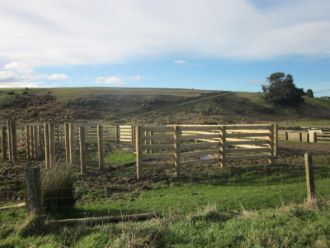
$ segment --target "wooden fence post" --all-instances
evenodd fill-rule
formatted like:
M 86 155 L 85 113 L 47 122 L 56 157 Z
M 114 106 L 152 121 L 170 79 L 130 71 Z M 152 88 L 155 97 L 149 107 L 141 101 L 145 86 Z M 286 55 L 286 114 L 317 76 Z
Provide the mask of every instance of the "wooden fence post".
M 69 159 L 70 165 L 73 165 L 74 161 L 74 154 L 75 156 L 74 151 L 74 127 L 73 123 L 70 122 L 69 125 Z
M 12 159 L 11 157 L 12 162 L 17 162 L 17 145 L 16 128 L 16 124 L 15 120 L 11 120 L 10 122 L 11 128 L 11 145 L 12 155 Z
M 30 158 L 32 159 L 36 158 L 34 156 L 34 148 L 35 144 L 34 143 L 34 133 L 33 126 L 31 125 L 29 125 L 30 135 L 30 142 L 29 140 L 30 148 Z
M 44 125 L 44 139 L 45 149 L 44 147 L 45 155 L 45 165 L 46 169 L 50 168 L 49 163 L 50 158 L 49 155 L 49 126 L 47 122 L 45 122 Z
M 136 133 L 135 131 L 136 138 L 135 136 L 136 144 L 136 175 L 137 179 L 140 179 L 140 169 L 142 160 L 141 159 L 142 152 L 141 147 L 141 137 L 142 131 L 140 126 L 136 126 Z
M 120 126 L 116 125 L 115 128 L 116 142 L 116 144 L 120 143 Z
M 132 146 L 133 150 L 134 150 L 136 143 L 135 138 L 136 140 L 136 130 L 134 125 L 132 125 Z
M 35 125 L 33 125 L 33 135 L 34 151 L 34 159 L 37 160 L 39 150 L 38 152 L 38 139 L 37 130 L 37 126 Z
M 220 150 L 220 165 L 222 169 L 225 165 L 225 156 L 226 140 L 226 126 L 220 126 L 220 145 L 219 143 L 220 147 L 219 146 Z
M 269 164 L 273 164 L 274 162 L 274 145 L 275 147 L 274 138 L 274 126 L 272 125 L 270 126 L 269 141 Z
M 55 150 L 54 133 L 54 125 L 53 123 L 49 123 L 49 166 L 51 169 L 54 165 L 55 159 Z
M 70 148 L 69 144 L 70 146 L 69 130 L 69 125 L 68 123 L 64 123 L 64 133 L 65 149 L 66 163 L 69 163 L 70 161 Z
M 86 170 L 86 152 L 85 135 L 85 128 L 83 126 L 79 126 L 79 138 L 80 162 L 80 171 L 82 175 L 85 174 Z
M 304 141 L 302 139 L 302 132 L 299 132 L 299 142 L 300 142 Z
M 103 130 L 102 125 L 97 125 L 97 134 L 98 150 L 99 167 L 99 169 L 103 169 L 104 167 L 103 144 Z
M 287 131 L 285 131 L 285 140 L 288 141 L 289 140 L 289 136 Z
M 8 134 L 7 137 L 8 143 L 7 141 L 8 147 L 8 154 L 9 152 L 8 156 L 9 155 L 8 157 L 10 162 L 12 162 L 12 139 L 11 135 L 12 136 L 11 126 L 11 122 L 8 118 L 7 123 L 7 130 Z
M 278 131 L 278 124 L 275 123 L 274 126 L 274 158 L 277 158 L 278 154 L 278 146 L 279 142 Z
M 40 158 L 42 155 L 43 148 L 42 137 L 42 132 L 41 125 L 38 123 L 36 126 L 36 140 L 37 152 L 36 156 L 40 159 Z
M 180 159 L 181 161 L 180 154 L 180 141 L 181 131 L 180 126 L 175 125 L 174 128 L 174 152 L 175 170 L 175 175 L 176 177 L 180 176 Z
M 56 141 L 56 145 L 54 147 L 58 149 L 60 148 L 60 127 L 58 123 L 55 125 L 55 131 Z
M 2 133 L 1 142 L 2 158 L 4 162 L 7 158 L 7 130 L 6 126 L 2 126 L 2 131 L 1 129 Z
M 26 137 L 26 144 L 25 142 L 26 154 L 28 160 L 32 159 L 31 158 L 30 149 L 30 129 L 29 125 L 25 125 Z
M 26 184 L 26 203 L 29 215 L 38 215 L 42 213 L 41 189 L 40 171 L 39 167 L 33 168 L 29 163 L 26 168 L 25 174 L 26 174 L 25 178 Z
M 316 197 L 314 181 L 313 166 L 312 156 L 309 153 L 305 153 L 304 157 L 305 159 L 305 167 L 306 177 L 307 195 L 307 203 L 310 204 L 314 204 L 316 201 Z
M 1 131 L 1 147 L 2 155 L 2 159 L 4 162 L 7 158 L 7 146 L 6 141 L 7 137 L 6 132 L 6 126 L 2 126 Z

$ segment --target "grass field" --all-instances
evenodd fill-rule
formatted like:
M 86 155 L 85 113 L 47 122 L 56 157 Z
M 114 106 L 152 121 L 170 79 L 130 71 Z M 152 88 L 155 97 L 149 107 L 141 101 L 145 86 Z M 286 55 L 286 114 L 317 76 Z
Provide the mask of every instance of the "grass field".
M 75 193 L 81 196 L 73 209 L 69 209 L 49 219 L 101 216 L 117 216 L 147 212 L 158 213 L 162 216 L 143 222 L 128 222 L 112 224 L 65 226 L 46 224 L 29 236 L 20 235 L 21 228 L 27 220 L 27 212 L 23 209 L 0 211 L 0 248 L 9 247 L 330 247 L 330 151 L 326 145 L 318 144 L 305 145 L 287 141 L 282 147 L 274 165 L 270 166 L 261 161 L 236 163 L 222 169 L 217 165 L 182 166 L 182 177 L 173 179 L 174 167 L 161 165 L 157 166 L 144 166 L 141 170 L 143 177 L 140 181 L 135 178 L 134 155 L 128 146 L 118 149 L 111 145 L 106 145 L 105 167 L 103 171 L 98 170 L 96 143 L 89 143 L 87 175 L 79 175 L 79 163 L 75 164 L 73 169 Z M 329 99 L 307 98 L 299 108 L 280 108 L 267 104 L 260 93 L 205 91 L 190 89 L 64 88 L 57 89 L 0 89 L 0 106 L 2 117 L 13 116 L 20 120 L 29 121 L 93 119 L 107 120 L 112 123 L 151 123 L 155 124 L 192 123 L 270 123 L 276 120 L 281 126 L 310 126 L 330 127 L 330 103 Z M 15 165 L 3 162 L 0 166 L 0 206 L 21 202 L 24 198 L 24 164 Z M 305 207 L 306 191 L 303 153 L 308 150 L 313 153 L 317 196 L 319 205 L 313 208 Z
M 77 176 L 76 189 L 84 195 L 75 208 L 57 216 L 57 218 L 67 218 L 93 216 L 119 216 L 123 214 L 150 212 L 160 213 L 163 217 L 143 222 L 132 222 L 91 226 L 81 225 L 70 227 L 46 225 L 43 232 L 27 237 L 18 236 L 17 232 L 25 221 L 25 210 L 13 210 L 1 212 L 0 237 L 1 235 L 0 247 L 198 247 L 328 247 L 330 238 L 330 165 L 330 153 L 314 153 L 316 189 L 320 205 L 317 209 L 306 208 L 304 203 L 306 196 L 302 151 L 281 150 L 281 155 L 273 166 L 248 164 L 220 169 L 213 166 L 204 166 L 185 168 L 183 177 L 176 180 L 161 172 L 165 168 L 145 168 L 143 181 L 134 179 L 134 165 L 118 166 L 114 164 L 130 162 L 132 159 L 126 151 L 119 151 L 112 156 L 114 165 L 101 172 L 89 165 L 89 174 L 83 177 Z

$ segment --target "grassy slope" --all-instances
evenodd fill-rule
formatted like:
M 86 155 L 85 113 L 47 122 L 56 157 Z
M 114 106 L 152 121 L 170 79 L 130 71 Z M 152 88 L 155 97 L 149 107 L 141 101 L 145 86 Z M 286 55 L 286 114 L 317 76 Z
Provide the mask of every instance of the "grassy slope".
M 116 122 L 130 122 L 141 121 L 153 123 L 193 122 L 197 123 L 210 122 L 230 122 L 280 121 L 284 122 L 288 120 L 298 124 L 305 124 L 310 121 L 322 125 L 328 125 L 330 117 L 330 100 L 315 98 L 306 98 L 304 103 L 299 109 L 281 108 L 274 108 L 264 101 L 260 93 L 205 91 L 186 89 L 105 88 L 104 88 L 59 88 L 55 89 L 39 89 L 29 90 L 30 95 L 21 96 L 24 90 L 0 90 L 0 108 L 5 103 L 0 115 L 16 114 L 17 118 L 32 119 L 47 119 L 51 118 L 62 119 L 68 118 L 79 119 L 106 119 Z M 56 101 L 48 104 L 33 101 L 49 93 L 56 97 Z M 8 91 L 14 91 L 17 95 L 7 95 Z M 7 105 L 16 100 L 11 107 Z M 22 105 L 25 100 L 26 104 Z

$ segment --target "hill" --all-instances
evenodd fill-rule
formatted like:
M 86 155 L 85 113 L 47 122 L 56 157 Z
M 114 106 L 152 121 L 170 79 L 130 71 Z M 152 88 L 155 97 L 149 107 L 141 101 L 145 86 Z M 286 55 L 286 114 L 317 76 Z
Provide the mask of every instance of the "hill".
M 232 92 L 185 89 L 130 88 L 56 88 L 52 89 L 0 89 L 0 115 L 3 119 L 14 115 L 18 120 L 39 121 L 52 119 L 59 120 L 82 119 L 104 119 L 118 123 L 133 123 L 137 122 L 156 123 L 217 123 L 275 121 L 294 121 L 299 120 L 319 122 L 330 120 L 330 100 L 319 98 L 306 98 L 303 104 L 297 108 L 277 108 L 266 103 L 263 99 L 261 93 Z

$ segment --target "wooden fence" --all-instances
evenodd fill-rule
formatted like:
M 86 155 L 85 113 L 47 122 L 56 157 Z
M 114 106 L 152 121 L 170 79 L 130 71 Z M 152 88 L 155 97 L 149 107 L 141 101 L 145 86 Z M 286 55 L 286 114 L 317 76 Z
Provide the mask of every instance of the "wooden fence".
M 218 164 L 222 167 L 235 161 L 256 160 L 266 160 L 271 164 L 277 154 L 278 139 L 277 134 L 277 125 L 264 124 L 234 125 L 178 125 L 156 126 L 132 126 L 128 125 L 116 126 L 94 123 L 90 124 L 68 123 L 60 124 L 51 122 L 16 125 L 14 120 L 10 120 L 2 128 L 1 150 L 3 154 L 3 158 L 13 162 L 17 161 L 17 150 L 25 155 L 27 161 L 45 160 L 45 168 L 52 168 L 57 160 L 64 157 L 65 161 L 71 165 L 79 161 L 81 174 L 85 173 L 88 153 L 87 144 L 95 143 L 99 169 L 104 168 L 104 152 L 105 143 L 125 143 L 135 150 L 136 160 L 137 177 L 140 178 L 140 172 L 143 165 L 160 163 L 164 165 L 171 165 L 175 167 L 176 176 L 180 174 L 180 167 L 196 164 Z
M 144 165 L 161 163 L 174 166 L 176 175 L 180 175 L 180 166 L 185 165 L 216 163 L 222 167 L 233 161 L 239 161 L 251 159 L 266 159 L 271 165 L 277 153 L 277 125 L 185 125 L 163 126 L 136 126 L 136 168 L 137 178 L 141 178 L 141 169 Z
M 87 124 L 75 123 L 56 123 L 50 122 L 26 124 L 18 124 L 13 120 L 9 120 L 1 126 L 1 151 L 3 160 L 7 160 L 13 162 L 17 162 L 17 153 L 24 154 L 27 161 L 45 160 L 45 168 L 50 168 L 54 166 L 55 161 L 63 157 L 67 163 L 72 164 L 79 158 L 82 174 L 85 170 L 86 164 L 86 144 L 95 142 L 97 151 L 99 167 L 101 170 L 104 165 L 104 143 L 112 143 L 116 144 L 121 143 L 132 145 L 134 142 L 134 128 L 128 125 L 118 126 L 114 126 L 106 124 L 92 123 Z
M 283 129 L 279 130 L 279 139 L 285 141 L 305 142 L 310 143 L 330 143 L 330 129 L 319 129 L 308 128 L 304 129 L 297 130 L 287 129 Z

